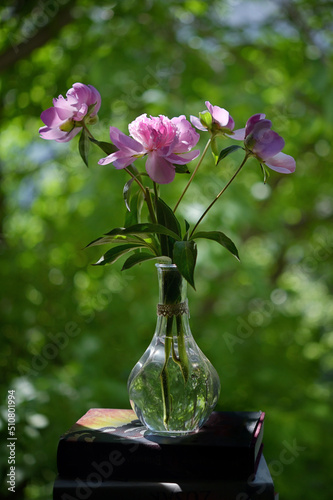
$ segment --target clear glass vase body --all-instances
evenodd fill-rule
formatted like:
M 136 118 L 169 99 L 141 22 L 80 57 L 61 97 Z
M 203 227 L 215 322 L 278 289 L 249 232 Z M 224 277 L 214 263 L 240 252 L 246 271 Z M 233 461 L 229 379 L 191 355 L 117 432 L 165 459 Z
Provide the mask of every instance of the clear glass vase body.
M 162 435 L 181 435 L 197 432 L 206 421 L 212 412 L 217 402 L 220 389 L 219 377 L 214 367 L 199 348 L 192 335 L 189 324 L 189 315 L 187 301 L 187 285 L 175 265 L 157 264 L 159 284 L 159 303 L 157 307 L 157 320 L 156 329 L 152 340 L 148 348 L 132 370 L 128 380 L 128 389 L 131 405 L 137 416 L 141 421 L 152 433 Z

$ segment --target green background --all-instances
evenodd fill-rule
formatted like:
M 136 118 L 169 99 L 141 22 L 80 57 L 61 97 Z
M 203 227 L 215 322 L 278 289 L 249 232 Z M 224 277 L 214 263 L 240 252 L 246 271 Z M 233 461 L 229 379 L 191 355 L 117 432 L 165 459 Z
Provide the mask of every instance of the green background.
M 66 145 L 39 139 L 40 113 L 52 105 L 52 98 L 64 93 L 76 82 L 95 85 L 103 99 L 94 135 L 107 142 L 110 124 L 127 133 L 127 125 L 140 114 L 196 115 L 205 108 L 205 100 L 229 110 L 239 129 L 253 113 L 263 112 L 273 121 L 273 127 L 286 141 L 284 152 L 295 157 L 297 165 L 294 175 L 272 173 L 265 186 L 258 162 L 251 159 L 202 224 L 201 230 L 222 230 L 234 240 L 240 252 L 241 263 L 213 242 L 200 241 L 196 276 L 197 292 L 189 290 L 192 331 L 199 345 L 220 373 L 222 388 L 217 410 L 265 410 L 265 456 L 281 499 L 331 500 L 332 448 L 333 309 L 332 304 L 333 205 L 332 174 L 333 92 L 332 63 L 332 17 L 330 1 L 178 1 L 174 0 L 105 2 L 56 0 L 25 2 L 3 2 L 0 35 L 1 105 L 1 247 L 1 403 L 0 425 L 4 443 L 7 436 L 7 390 L 16 389 L 16 498 L 49 500 L 56 471 L 56 449 L 59 436 L 91 407 L 129 408 L 126 386 L 128 374 L 149 343 L 154 331 L 158 283 L 152 262 L 121 273 L 121 261 L 110 267 L 91 267 L 100 256 L 101 246 L 84 250 L 85 245 L 112 228 L 123 224 L 125 209 L 121 194 L 127 173 L 96 164 L 102 154 L 92 148 L 88 170 L 77 153 L 78 137 Z M 192 224 L 234 172 L 243 155 L 237 152 L 215 167 L 209 154 L 178 212 Z M 161 196 L 173 206 L 185 185 L 186 177 L 179 175 L 173 183 L 162 187 Z M 8 456 L 4 445 L 1 455 L 2 495 L 10 497 L 5 480 Z M 203 149 L 208 134 L 202 133 L 199 147 Z

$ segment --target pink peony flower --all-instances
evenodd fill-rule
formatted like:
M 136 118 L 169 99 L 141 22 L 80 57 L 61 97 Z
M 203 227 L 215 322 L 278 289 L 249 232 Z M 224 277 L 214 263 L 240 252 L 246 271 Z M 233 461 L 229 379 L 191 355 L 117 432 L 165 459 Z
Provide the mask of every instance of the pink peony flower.
M 285 144 L 284 139 L 271 129 L 272 124 L 271 120 L 265 119 L 265 114 L 255 114 L 249 118 L 245 128 L 235 131 L 235 136 L 232 137 L 237 140 L 244 140 L 245 148 L 262 163 L 266 164 L 270 168 L 281 173 L 291 173 L 295 171 L 296 165 L 294 158 L 281 152 Z
M 228 111 L 223 108 L 217 106 L 213 106 L 208 100 L 205 103 L 208 110 L 201 113 L 199 113 L 200 118 L 192 116 L 190 118 L 191 122 L 194 126 L 200 130 L 205 131 L 209 130 L 214 134 L 227 134 L 232 135 L 235 124 L 233 119 L 230 115 Z
M 98 91 L 91 85 L 85 85 L 81 83 L 75 83 L 72 88 L 68 90 L 65 98 L 61 95 L 57 98 L 53 98 L 53 106 L 42 112 L 41 117 L 46 126 L 40 128 L 39 133 L 43 139 L 52 140 L 59 142 L 68 142 L 82 130 L 82 125 L 80 122 L 84 119 L 89 123 L 93 123 L 97 120 L 96 116 L 100 108 L 101 102 L 101 97 Z
M 201 151 L 198 150 L 190 151 L 197 143 L 200 136 L 191 126 L 184 115 L 170 119 L 161 115 L 158 117 L 148 117 L 145 113 L 134 120 L 129 126 L 130 137 L 127 136 L 118 129 L 114 127 L 110 127 L 110 139 L 119 150 L 100 160 L 98 163 L 102 165 L 110 163 L 114 164 L 115 168 L 120 169 L 127 167 L 138 158 L 147 155 L 146 167 L 146 171 L 153 181 L 163 185 L 172 182 L 175 176 L 175 164 L 183 165 L 197 157 Z

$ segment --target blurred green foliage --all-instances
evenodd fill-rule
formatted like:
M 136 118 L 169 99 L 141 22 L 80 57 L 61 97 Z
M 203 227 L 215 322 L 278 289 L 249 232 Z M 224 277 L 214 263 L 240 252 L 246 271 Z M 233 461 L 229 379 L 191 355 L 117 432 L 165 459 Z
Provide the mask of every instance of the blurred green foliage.
M 100 257 L 100 248 L 83 249 L 86 244 L 124 221 L 123 186 L 127 179 L 124 172 L 96 165 L 101 153 L 93 149 L 88 170 L 77 153 L 77 139 L 65 145 L 39 139 L 40 113 L 77 81 L 93 85 L 101 92 L 102 104 L 94 136 L 108 141 L 108 126 L 116 126 L 126 133 L 128 123 L 142 113 L 171 116 L 197 114 L 208 100 L 230 111 L 239 129 L 253 113 L 264 112 L 287 142 L 284 152 L 297 158 L 296 174 L 284 176 L 273 172 L 264 186 L 258 163 L 252 159 L 202 224 L 202 230 L 221 229 L 238 244 L 241 263 L 212 242 L 199 242 L 199 258 L 196 273 L 197 292 L 190 290 L 191 322 L 195 339 L 220 373 L 222 388 L 218 409 L 266 410 L 265 455 L 281 498 L 292 500 L 332 499 L 328 482 L 333 468 L 332 444 L 333 316 L 332 298 L 333 208 L 332 140 L 333 132 L 332 12 L 330 2 L 310 0 L 250 1 L 159 0 L 106 2 L 53 0 L 23 2 L 18 0 L 1 4 L 0 59 L 1 81 L 1 181 L 0 202 L 1 224 L 1 433 L 7 437 L 7 390 L 16 389 L 17 434 L 16 465 L 18 498 L 49 500 L 56 471 L 57 438 L 91 407 L 129 407 L 126 384 L 129 372 L 150 341 L 154 329 L 157 282 L 154 266 L 148 263 L 121 274 L 121 264 L 100 269 L 89 265 Z M 241 157 L 236 154 L 214 167 L 208 157 L 179 210 L 192 223 L 234 172 Z M 173 205 L 187 181 L 180 175 L 175 182 L 162 188 L 162 196 Z M 8 453 L 1 453 L 2 497 L 10 496 L 5 483 Z M 201 149 L 207 139 L 203 133 Z

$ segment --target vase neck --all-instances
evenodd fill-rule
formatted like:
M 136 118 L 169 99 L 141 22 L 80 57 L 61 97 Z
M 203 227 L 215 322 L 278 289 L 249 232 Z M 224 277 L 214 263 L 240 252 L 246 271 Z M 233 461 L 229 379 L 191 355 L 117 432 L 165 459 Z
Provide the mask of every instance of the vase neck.
M 176 265 L 167 265 L 157 264 L 156 267 L 158 272 L 159 292 L 159 301 L 157 305 L 157 325 L 156 332 L 158 336 L 162 336 L 166 335 L 173 336 L 183 336 L 184 334 L 191 335 L 189 324 L 189 312 L 187 296 L 187 283 L 178 270 Z
M 179 272 L 176 265 L 169 265 L 157 264 L 158 277 L 159 287 L 159 305 L 171 306 L 175 306 L 175 310 L 178 308 L 176 306 L 187 302 L 187 284 L 186 282 Z

